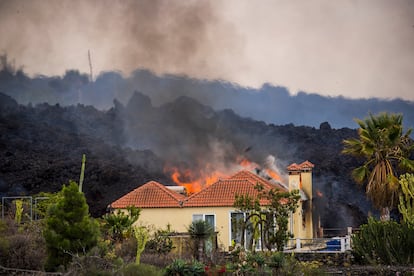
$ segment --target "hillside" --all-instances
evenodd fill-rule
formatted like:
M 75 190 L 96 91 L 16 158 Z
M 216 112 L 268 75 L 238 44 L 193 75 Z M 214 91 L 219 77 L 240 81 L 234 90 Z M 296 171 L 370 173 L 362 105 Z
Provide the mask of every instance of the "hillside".
M 149 96 L 155 106 L 160 106 L 173 101 L 182 96 L 188 96 L 216 110 L 231 109 L 239 115 L 272 124 L 280 125 L 289 124 L 319 127 L 320 123 L 327 121 L 334 128 L 348 127 L 353 128 L 357 127 L 354 118 L 366 118 L 370 113 L 377 113 L 385 111 L 404 114 L 404 123 L 406 127 L 414 128 L 414 102 L 394 98 L 391 90 L 389 99 L 370 98 L 366 99 L 350 99 L 342 97 L 327 97 L 303 91 L 292 96 L 286 87 L 265 84 L 258 88 L 242 87 L 236 84 L 220 80 L 210 81 L 190 78 L 186 76 L 168 75 L 157 75 L 147 70 L 136 70 L 129 76 L 124 76 L 118 72 L 102 72 L 94 81 L 90 81 L 88 75 L 82 74 L 74 70 L 68 70 L 64 76 L 41 76 L 29 77 L 22 71 L 13 70 L 11 65 L 0 64 L 0 91 L 12 97 L 22 104 L 37 104 L 45 102 L 52 104 L 58 103 L 63 106 L 81 104 L 93 106 L 101 110 L 107 110 L 113 107 L 113 99 L 118 99 L 121 103 L 126 104 L 132 95 L 133 91 L 138 90 L 145 95 Z
M 201 177 L 204 170 L 232 170 L 241 157 L 264 167 L 270 162 L 282 172 L 289 163 L 309 160 L 315 164 L 314 175 L 314 190 L 320 195 L 315 201 L 323 227 L 335 227 L 356 226 L 364 221 L 370 208 L 361 189 L 356 186 L 350 177 L 350 171 L 358 163 L 355 159 L 341 154 L 343 139 L 356 135 L 356 131 L 348 128 L 334 129 L 326 122 L 321 124 L 319 128 L 298 126 L 291 124 L 279 126 L 241 117 L 231 110 L 216 111 L 188 97 L 182 97 L 158 107 L 154 106 L 149 98 L 136 91 L 126 105 L 115 100 L 114 107 L 106 111 L 100 111 L 91 106 L 78 105 L 68 106 L 41 104 L 34 106 L 20 104 L 2 93 L 0 104 L 0 164 L 0 195 L 34 194 L 40 191 L 56 191 L 70 179 L 77 180 L 79 176 L 81 157 L 84 152 L 87 157 L 84 188 L 91 211 L 95 216 L 101 215 L 108 204 L 121 195 L 150 180 L 156 180 L 167 185 L 173 185 L 170 167 L 178 168 L 182 171 L 191 171 Z

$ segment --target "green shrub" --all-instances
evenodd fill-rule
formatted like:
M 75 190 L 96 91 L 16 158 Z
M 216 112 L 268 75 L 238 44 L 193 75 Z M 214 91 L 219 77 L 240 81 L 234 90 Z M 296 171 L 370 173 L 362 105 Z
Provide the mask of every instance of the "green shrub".
M 189 274 L 187 275 L 205 275 L 205 265 L 202 263 L 196 260 L 192 260 L 194 261 L 188 264 L 188 270 Z
M 286 261 L 285 258 L 285 254 L 282 252 L 279 251 L 274 253 L 270 256 L 269 266 L 277 269 L 280 268 L 281 268 L 285 265 Z
M 166 267 L 165 275 L 168 276 L 187 275 L 187 265 L 185 261 L 181 259 L 175 259 L 171 264 Z
M 266 256 L 261 252 L 253 252 L 248 254 L 247 255 L 247 262 L 251 264 L 254 267 L 263 267 L 266 261 Z
M 124 276 L 159 276 L 163 275 L 163 270 L 151 265 L 145 264 L 142 263 L 138 265 L 134 263 L 131 263 L 124 267 L 118 274 Z
M 174 248 L 173 243 L 169 235 L 171 232 L 170 226 L 168 224 L 166 229 L 159 229 L 155 232 L 153 237 L 146 242 L 146 249 L 145 247 L 146 252 L 151 253 L 155 253 L 159 255 L 166 255 L 171 252 L 172 249 Z
M 130 262 L 135 261 L 137 248 L 137 243 L 135 238 L 131 237 L 123 240 L 123 242 L 121 243 L 116 244 L 115 249 L 115 255 L 121 257 L 125 263 L 129 263 Z
M 299 266 L 301 271 L 300 275 L 321 275 L 325 275 L 321 268 L 320 268 L 322 264 L 320 262 L 316 261 L 313 261 L 309 262 L 299 262 Z
M 38 222 L 28 222 L 19 226 L 12 220 L 0 220 L 0 264 L 6 267 L 38 270 L 42 270 L 46 257 L 46 252 L 45 243 L 41 232 L 42 232 L 41 224 Z
M 205 269 L 205 265 L 202 263 L 198 261 L 194 260 L 190 263 L 185 261 L 181 259 L 175 259 L 170 265 L 166 267 L 165 274 L 167 276 L 191 276 L 206 275 Z
M 400 224 L 393 221 L 378 221 L 371 217 L 368 219 L 368 223 L 361 226 L 360 231 L 352 237 L 353 249 L 353 254 L 356 261 L 360 263 L 369 264 L 400 265 L 414 264 L 414 229 L 410 228 L 405 224 Z

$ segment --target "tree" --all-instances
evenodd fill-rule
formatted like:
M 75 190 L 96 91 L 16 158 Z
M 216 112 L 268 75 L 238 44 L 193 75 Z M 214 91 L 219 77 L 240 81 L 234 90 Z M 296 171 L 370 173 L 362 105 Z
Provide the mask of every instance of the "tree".
M 414 229 L 414 174 L 408 174 L 401 175 L 399 182 L 401 186 L 402 192 L 399 198 L 399 203 L 398 208 L 403 218 L 404 223 L 406 223 L 409 227 Z
M 63 187 L 56 203 L 49 206 L 46 218 L 46 223 L 44 231 L 44 236 L 46 243 L 48 255 L 45 270 L 55 271 L 61 264 L 66 268 L 73 256 L 87 253 L 91 248 L 97 244 L 99 233 L 99 228 L 97 222 L 90 217 L 89 213 L 89 209 L 83 193 L 79 192 L 78 185 L 71 180 L 69 185 Z
M 236 195 L 234 205 L 238 210 L 246 215 L 241 224 L 241 229 L 242 233 L 241 244 L 244 245 L 244 234 L 247 228 L 250 227 L 254 238 L 260 238 L 263 246 L 262 251 L 265 246 L 268 250 L 272 250 L 275 246 L 278 251 L 282 251 L 290 235 L 288 232 L 288 222 L 290 214 L 296 210 L 298 206 L 298 202 L 300 198 L 299 191 L 295 190 L 288 192 L 282 192 L 276 189 L 264 190 L 262 185 L 258 184 L 254 187 L 259 193 L 255 197 L 248 194 L 244 195 Z M 267 199 L 270 204 L 263 206 L 260 204 L 260 199 Z
M 204 248 L 204 242 L 214 234 L 214 230 L 212 226 L 207 222 L 203 220 L 196 220 L 191 223 L 188 228 L 188 231 L 191 237 L 196 241 L 198 256 L 198 261 L 202 262 L 203 258 Z
M 399 189 L 398 176 L 401 170 L 414 171 L 414 161 L 409 159 L 411 153 L 414 149 L 414 145 L 410 139 L 411 129 L 404 133 L 402 123 L 403 116 L 398 114 L 381 113 L 375 116 L 371 114 L 369 117 L 363 120 L 356 120 L 359 126 L 358 133 L 358 138 L 345 139 L 343 153 L 361 157 L 365 159 L 364 163 L 352 171 L 353 178 L 360 184 L 366 184 L 366 193 L 376 208 L 381 209 L 382 219 L 389 219 L 389 209 L 394 206 L 397 198 Z
M 35 195 L 34 196 L 35 202 L 33 212 L 34 210 L 34 218 L 35 220 L 45 218 L 47 214 L 47 211 L 49 207 L 50 206 L 57 203 L 60 198 L 61 194 L 61 193 L 57 192 L 53 193 L 45 192 L 41 192 Z
M 107 231 L 111 239 L 116 242 L 121 242 L 126 237 L 131 235 L 133 230 L 132 228 L 133 224 L 137 221 L 140 215 L 140 209 L 134 206 L 129 206 L 126 208 L 126 212 L 118 210 L 113 213 L 107 214 L 103 217 L 106 224 Z
M 270 250 L 275 246 L 278 251 L 283 251 L 285 245 L 288 240 L 292 235 L 288 231 L 288 227 L 289 217 L 291 213 L 295 212 L 298 206 L 298 202 L 300 199 L 299 190 L 295 190 L 288 192 L 281 192 L 273 189 L 268 192 L 268 194 L 271 204 L 268 208 L 268 212 L 270 215 L 266 221 L 264 229 L 265 236 L 264 243 L 268 250 Z
M 234 205 L 239 211 L 246 215 L 239 221 L 235 221 L 236 228 L 240 228 L 241 232 L 241 240 L 240 242 L 243 247 L 245 244 L 245 233 L 248 228 L 252 234 L 253 232 L 253 237 L 250 241 L 251 243 L 248 247 L 254 249 L 253 243 L 259 238 L 263 238 L 263 231 L 259 234 L 257 232 L 264 229 L 260 225 L 264 224 L 265 219 L 263 216 L 262 208 L 260 204 L 260 199 L 264 194 L 263 189 L 263 185 L 257 184 L 254 188 L 259 191 L 260 194 L 256 197 L 254 197 L 248 194 L 235 194 L 235 200 Z

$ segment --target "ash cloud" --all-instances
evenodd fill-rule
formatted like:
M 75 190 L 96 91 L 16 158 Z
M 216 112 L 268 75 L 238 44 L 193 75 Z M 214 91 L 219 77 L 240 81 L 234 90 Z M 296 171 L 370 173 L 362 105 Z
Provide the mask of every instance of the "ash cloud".
M 113 70 L 121 70 L 128 73 L 138 68 L 145 68 L 158 73 L 192 74 L 193 76 L 206 77 L 212 72 L 216 75 L 226 75 L 232 66 L 231 61 L 243 55 L 243 39 L 232 24 L 221 14 L 220 4 L 213 4 L 209 1 L 120 0 L 116 1 L 104 0 L 100 1 L 96 0 L 85 1 L 81 0 L 46 1 L 38 0 L 28 1 L 20 0 L 12 1 L 2 0 L 0 4 L 0 35 L 3 39 L 0 43 L 0 51 L 6 51 L 10 56 L 23 64 L 28 72 L 52 75 L 68 68 L 77 68 L 84 72 L 89 72 L 87 52 L 91 51 L 93 68 L 96 76 L 100 71 Z M 206 76 L 201 72 L 207 72 Z

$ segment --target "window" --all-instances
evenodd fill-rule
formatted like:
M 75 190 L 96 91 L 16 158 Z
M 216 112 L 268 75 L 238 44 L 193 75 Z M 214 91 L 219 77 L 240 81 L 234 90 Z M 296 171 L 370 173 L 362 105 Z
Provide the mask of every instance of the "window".
M 244 213 L 240 213 L 232 212 L 231 215 L 231 244 L 240 244 L 242 239 L 242 229 L 241 229 L 244 219 Z
M 215 215 L 213 214 L 193 214 L 192 219 L 193 222 L 198 220 L 202 220 L 207 222 L 208 223 L 215 229 Z
M 231 244 L 241 244 L 243 233 L 242 228 L 246 218 L 248 214 L 240 212 L 231 212 L 230 215 L 230 230 Z M 251 251 L 254 243 L 253 232 L 253 226 L 251 222 L 249 220 L 245 226 L 244 239 L 244 243 L 243 247 Z M 259 242 L 255 244 L 256 249 L 260 249 L 260 239 L 257 241 Z

